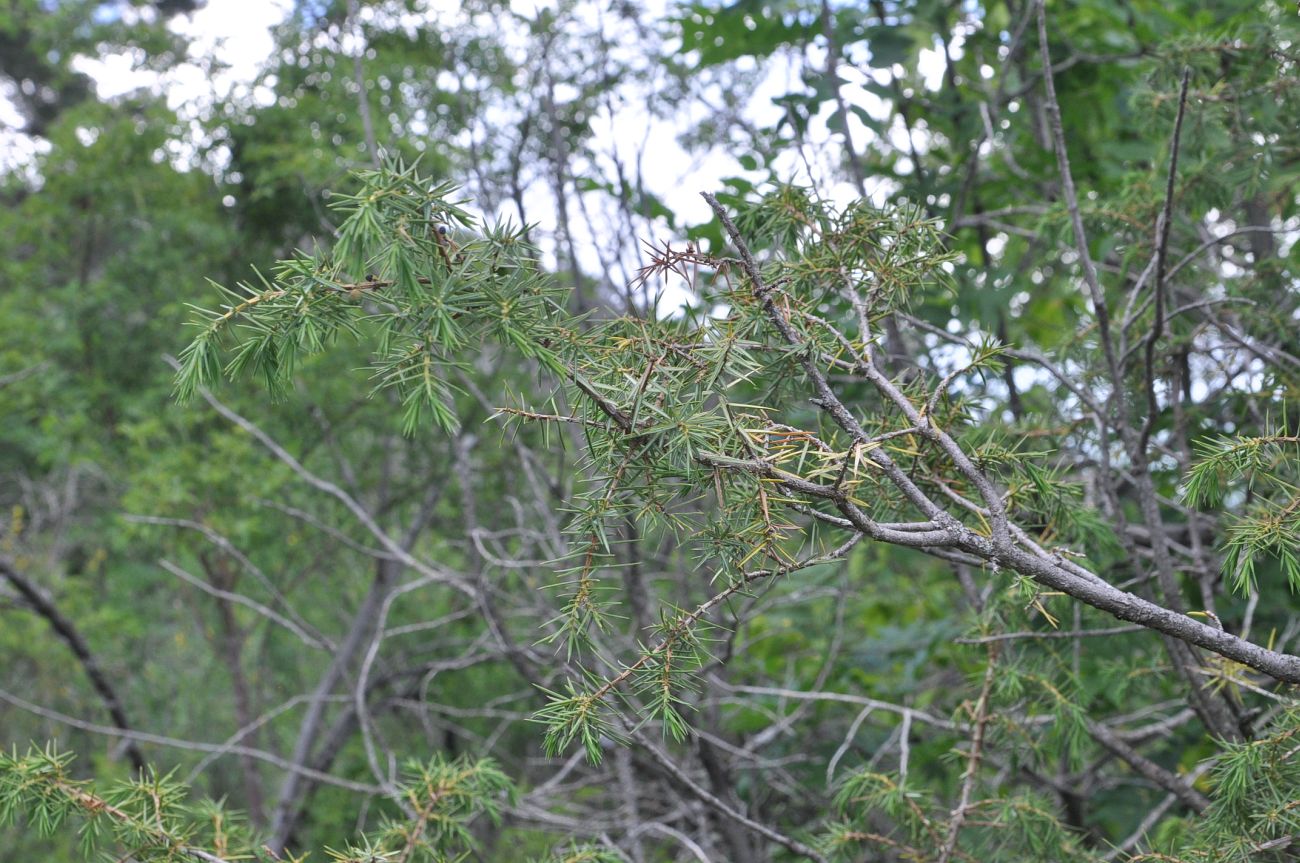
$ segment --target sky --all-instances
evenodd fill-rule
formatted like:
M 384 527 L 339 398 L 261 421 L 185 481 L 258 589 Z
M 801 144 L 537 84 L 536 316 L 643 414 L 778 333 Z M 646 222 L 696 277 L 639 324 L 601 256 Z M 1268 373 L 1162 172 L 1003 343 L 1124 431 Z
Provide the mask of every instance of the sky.
M 141 68 L 142 52 L 75 58 L 74 66 L 94 79 L 99 97 L 109 100 L 143 87 L 165 94 L 168 105 L 184 119 L 197 120 L 214 101 L 233 94 L 266 104 L 273 97 L 269 89 L 256 90 L 253 81 L 275 48 L 270 30 L 292 10 L 292 0 L 211 0 L 192 14 L 175 16 L 167 26 L 190 40 L 189 61 L 161 74 Z M 687 114 L 674 122 L 648 116 L 631 98 L 619 113 L 593 119 L 594 149 L 634 162 L 637 148 L 650 141 L 643 164 L 647 184 L 687 225 L 712 218 L 698 192 L 718 189 L 722 178 L 746 173 L 723 147 L 702 155 L 685 152 L 677 138 L 693 118 Z M 816 185 L 824 196 L 841 203 L 858 197 L 856 189 L 844 179 L 835 179 L 836 144 L 826 125 L 827 115 L 815 118 L 810 129 L 811 159 L 791 151 L 776 167 L 779 176 Z M 795 60 L 777 58 L 766 77 L 750 96 L 746 112 L 759 127 L 772 125 L 781 115 L 772 98 L 802 88 Z M 21 119 L 0 91 L 0 170 L 24 170 L 31 176 L 33 158 L 44 144 L 20 133 Z M 869 74 L 888 74 L 856 65 L 843 67 L 845 99 L 879 117 L 889 114 L 879 99 L 861 87 Z M 556 207 L 549 187 L 539 182 L 526 196 L 529 215 L 545 230 Z M 938 87 L 943 65 L 939 53 L 923 52 L 921 68 L 933 90 Z M 430 12 L 441 21 L 454 21 L 460 6 L 455 0 L 430 0 Z M 584 267 L 595 271 L 598 236 L 577 237 Z M 869 144 L 873 134 L 854 117 L 849 119 L 858 145 Z M 193 153 L 193 146 L 175 141 L 169 154 L 180 165 Z M 647 0 L 642 6 L 651 17 L 663 13 L 672 0 Z M 519 11 L 532 17 L 545 0 L 513 0 Z M 116 7 L 123 15 L 153 15 L 152 8 Z M 902 129 L 889 133 L 899 145 Z M 889 191 L 881 186 L 873 191 L 881 198 Z M 93 130 L 84 130 L 83 142 L 94 136 Z M 672 237 L 647 237 L 661 242 Z
M 73 67 L 95 79 L 98 96 L 108 100 L 142 87 L 157 89 L 166 94 L 168 106 L 175 110 L 206 104 L 216 97 L 225 97 L 234 89 L 249 86 L 275 48 L 270 29 L 283 21 L 292 8 L 292 0 L 212 0 L 191 14 L 173 16 L 168 28 L 190 40 L 189 55 L 191 62 L 183 64 L 163 75 L 137 67 L 138 58 L 126 53 L 94 58 L 82 55 L 74 60 Z M 210 75 L 212 64 L 227 67 Z
M 291 0 L 213 0 L 192 14 L 175 16 L 168 25 L 172 30 L 191 39 L 190 61 L 163 75 L 139 67 L 142 56 L 126 53 L 95 57 L 80 55 L 72 61 L 75 68 L 94 79 L 98 96 L 107 100 L 146 86 L 166 94 L 169 107 L 197 112 L 215 96 L 227 95 L 232 88 L 249 85 L 274 48 L 270 29 L 283 20 L 292 6 Z M 0 85 L 0 171 L 21 170 L 31 176 L 33 157 L 45 149 L 44 143 L 21 133 L 22 118 L 10 100 L 9 81 Z M 117 10 L 125 16 L 156 14 L 149 6 L 137 11 L 125 5 Z M 211 59 L 230 68 L 210 76 Z

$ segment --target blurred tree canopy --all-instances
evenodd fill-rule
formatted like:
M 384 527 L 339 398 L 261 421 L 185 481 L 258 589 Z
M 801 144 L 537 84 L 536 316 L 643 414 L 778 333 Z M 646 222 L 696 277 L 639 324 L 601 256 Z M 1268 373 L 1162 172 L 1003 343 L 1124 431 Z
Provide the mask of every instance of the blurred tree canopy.
M 1297 9 L 1277 0 L 777 0 L 728 3 L 301 1 L 288 5 L 257 79 L 240 83 L 184 33 L 200 2 L 10 0 L 0 11 L 0 404 L 0 843 L 12 859 L 448 861 L 1287 861 L 1300 849 L 1300 601 L 1298 206 Z M 114 57 L 155 84 L 103 97 L 88 61 Z

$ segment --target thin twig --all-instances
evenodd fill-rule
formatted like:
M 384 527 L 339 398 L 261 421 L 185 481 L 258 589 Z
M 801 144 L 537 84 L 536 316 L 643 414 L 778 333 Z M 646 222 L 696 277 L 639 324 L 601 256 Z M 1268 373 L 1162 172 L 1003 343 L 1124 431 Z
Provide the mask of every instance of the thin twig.
M 990 645 L 982 688 L 973 712 L 974 728 L 965 772 L 963 776 L 958 804 L 951 814 L 944 843 L 936 863 L 948 863 L 956 849 L 959 834 L 969 811 L 979 768 L 982 760 L 985 732 L 989 717 L 989 705 L 998 649 Z
M 191 751 L 250 756 L 291 773 L 295 773 L 325 784 L 368 795 L 382 794 L 384 789 L 344 779 L 301 765 L 297 765 L 272 753 L 250 747 L 194 741 L 92 723 L 37 705 L 4 690 L 0 690 L 0 700 L 34 715 L 89 732 L 144 743 Z
M 1155 303 L 1154 320 L 1145 342 L 1145 380 L 1147 391 L 1148 413 L 1140 433 L 1138 447 L 1145 452 L 1158 415 L 1158 407 L 1155 389 L 1155 354 L 1156 346 L 1164 331 L 1166 316 L 1165 279 L 1169 238 L 1171 234 L 1172 210 L 1180 144 L 1190 76 L 1190 68 L 1186 68 L 1183 73 L 1177 111 L 1171 145 L 1171 151 L 1163 206 L 1156 226 L 1155 281 L 1154 287 Z

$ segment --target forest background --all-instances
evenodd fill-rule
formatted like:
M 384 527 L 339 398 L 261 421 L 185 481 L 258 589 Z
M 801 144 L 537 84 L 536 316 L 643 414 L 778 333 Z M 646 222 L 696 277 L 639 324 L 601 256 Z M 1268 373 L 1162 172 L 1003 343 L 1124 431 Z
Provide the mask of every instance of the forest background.
M 0 12 L 0 88 L 6 101 L 0 244 L 0 740 L 0 848 L 5 860 L 321 860 L 1294 860 L 1300 847 L 1300 600 L 1297 215 L 1297 8 L 1240 0 L 889 0 L 712 4 L 296 2 L 273 32 L 274 49 L 253 81 L 235 84 L 186 25 L 193 1 L 10 0 Z M 106 94 L 90 75 L 106 57 L 157 86 Z

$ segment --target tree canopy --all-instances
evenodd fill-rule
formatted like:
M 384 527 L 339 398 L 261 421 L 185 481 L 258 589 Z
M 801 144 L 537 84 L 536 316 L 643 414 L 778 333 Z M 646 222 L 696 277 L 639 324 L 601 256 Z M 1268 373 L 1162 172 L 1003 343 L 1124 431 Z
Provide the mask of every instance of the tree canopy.
M 0 621 L 0 849 L 46 860 L 631 861 L 1286 861 L 1300 849 L 1300 495 L 1297 105 L 1296 9 L 1278 1 L 1040 0 L 550 4 L 338 0 L 292 4 L 257 80 L 228 88 L 178 24 L 200 4 L 30 0 L 0 11 L 0 81 L 14 115 L 0 209 Z M 121 55 L 158 85 L 100 97 L 85 59 Z M 182 102 L 177 87 L 205 62 L 213 92 Z

